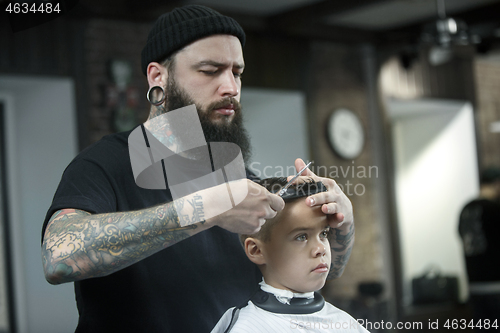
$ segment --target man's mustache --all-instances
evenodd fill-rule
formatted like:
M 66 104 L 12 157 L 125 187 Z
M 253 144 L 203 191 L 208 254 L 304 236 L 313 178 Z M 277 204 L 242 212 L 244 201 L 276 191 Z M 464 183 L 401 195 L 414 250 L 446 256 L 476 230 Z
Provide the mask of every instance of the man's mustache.
M 233 105 L 233 110 L 234 108 L 235 113 L 240 112 L 241 112 L 241 103 L 232 97 L 231 98 L 227 98 L 216 102 L 214 102 L 207 107 L 207 110 L 210 112 L 228 105 L 231 104 Z

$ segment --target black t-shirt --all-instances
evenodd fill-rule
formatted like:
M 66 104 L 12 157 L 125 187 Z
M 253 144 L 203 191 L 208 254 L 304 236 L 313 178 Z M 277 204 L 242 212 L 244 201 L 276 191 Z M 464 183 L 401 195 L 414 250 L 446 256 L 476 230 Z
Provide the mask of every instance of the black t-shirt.
M 105 277 L 93 278 L 75 282 L 75 294 L 80 317 L 76 332 L 210 332 L 225 311 L 249 298 L 258 287 L 262 275 L 257 267 L 247 259 L 237 235 L 218 227 L 212 227 L 155 254 L 131 266 Z M 78 155 L 65 170 L 51 206 L 47 213 L 42 232 L 53 213 L 62 208 L 75 208 L 95 214 L 100 213 L 137 210 L 172 201 L 169 190 L 151 190 L 138 187 L 134 182 L 128 150 L 128 131 L 107 136 Z M 255 176 L 247 172 L 250 179 Z
M 500 258 L 500 204 L 486 199 L 478 199 L 470 202 L 463 209 L 460 216 L 459 228 L 459 232 L 463 242 L 467 270 L 469 281 L 473 282 L 496 281 L 500 281 L 500 269 L 497 264 Z

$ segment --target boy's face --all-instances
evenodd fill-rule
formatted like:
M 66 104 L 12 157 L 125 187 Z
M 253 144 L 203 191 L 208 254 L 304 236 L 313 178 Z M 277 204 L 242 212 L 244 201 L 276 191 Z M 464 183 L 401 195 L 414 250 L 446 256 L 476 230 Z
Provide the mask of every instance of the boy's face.
M 261 267 L 266 283 L 276 288 L 289 290 L 293 292 L 309 292 L 321 289 L 325 282 L 331 263 L 331 251 L 328 239 L 329 227 L 326 216 L 321 210 L 321 207 L 308 207 L 302 198 L 287 204 L 285 208 L 280 214 L 280 219 L 271 231 L 269 242 L 260 242 L 263 258 L 266 262 Z

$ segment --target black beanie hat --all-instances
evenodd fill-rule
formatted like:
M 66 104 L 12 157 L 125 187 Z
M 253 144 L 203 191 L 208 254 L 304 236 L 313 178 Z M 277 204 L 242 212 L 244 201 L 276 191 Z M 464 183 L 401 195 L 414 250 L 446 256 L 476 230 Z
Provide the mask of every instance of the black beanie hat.
M 161 61 L 177 50 L 198 39 L 215 34 L 228 34 L 236 36 L 244 47 L 245 41 L 245 33 L 239 24 L 232 18 L 225 16 L 210 8 L 200 5 L 186 5 L 164 14 L 158 18 L 148 36 L 147 42 L 142 51 L 141 58 L 141 67 L 144 74 L 146 75 L 148 63 L 155 61 Z

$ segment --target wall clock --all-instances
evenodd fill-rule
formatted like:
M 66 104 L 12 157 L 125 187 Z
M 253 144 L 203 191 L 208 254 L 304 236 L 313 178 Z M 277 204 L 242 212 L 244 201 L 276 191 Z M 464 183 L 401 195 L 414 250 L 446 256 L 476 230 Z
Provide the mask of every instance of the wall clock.
M 364 130 L 360 118 L 353 112 L 344 108 L 334 110 L 328 119 L 327 128 L 327 134 L 330 145 L 336 154 L 340 157 L 346 159 L 355 159 L 360 155 L 363 149 L 365 137 Z

